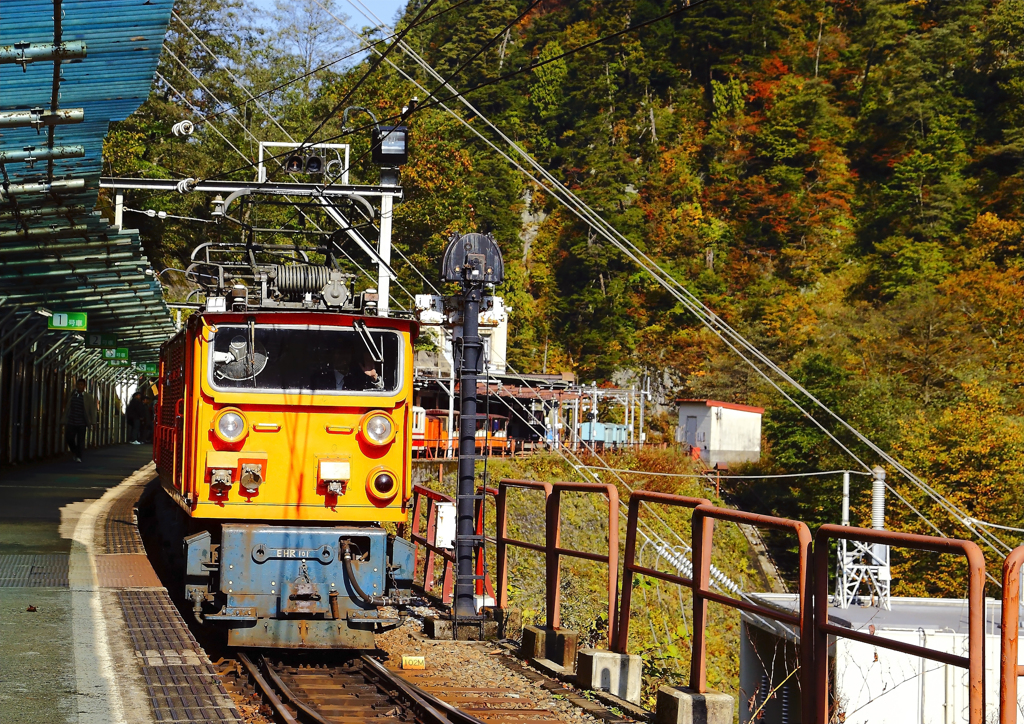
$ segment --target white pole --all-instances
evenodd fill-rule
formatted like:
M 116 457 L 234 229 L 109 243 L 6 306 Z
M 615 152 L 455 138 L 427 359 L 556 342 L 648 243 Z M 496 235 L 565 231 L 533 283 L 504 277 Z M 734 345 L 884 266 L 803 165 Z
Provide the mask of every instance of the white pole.
M 639 422 L 638 439 L 642 448 L 645 441 L 644 423 L 645 401 L 645 386 L 642 381 L 639 396 Z
M 849 513 L 850 489 L 850 472 L 843 472 L 843 487 L 842 510 L 842 515 L 841 524 L 844 526 L 850 526 Z
M 114 225 L 120 229 L 123 227 L 123 194 L 119 193 L 115 195 L 115 212 Z
M 393 195 L 384 192 L 381 197 L 380 233 L 378 251 L 379 258 L 378 263 L 378 316 L 388 316 L 390 275 L 388 270 L 390 266 L 393 205 Z

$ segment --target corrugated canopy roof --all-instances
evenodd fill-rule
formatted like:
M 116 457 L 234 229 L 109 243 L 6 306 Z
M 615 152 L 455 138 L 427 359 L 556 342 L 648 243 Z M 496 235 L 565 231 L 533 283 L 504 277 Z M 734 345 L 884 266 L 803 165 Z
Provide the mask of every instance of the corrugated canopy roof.
M 155 361 L 160 343 L 174 331 L 170 315 L 141 246 L 138 231 L 111 226 L 96 210 L 104 138 L 110 122 L 124 119 L 140 106 L 149 94 L 174 0 L 18 0 L 4 3 L 0 34 L 0 168 L 4 171 L 0 205 L 0 322 L 7 326 L 17 317 L 43 307 L 52 311 L 88 313 L 88 331 L 116 334 L 119 346 L 128 347 L 135 361 Z M 61 120 L 77 120 L 77 108 L 82 110 L 82 121 L 49 123 L 51 113 Z M 46 323 L 41 315 L 30 323 Z

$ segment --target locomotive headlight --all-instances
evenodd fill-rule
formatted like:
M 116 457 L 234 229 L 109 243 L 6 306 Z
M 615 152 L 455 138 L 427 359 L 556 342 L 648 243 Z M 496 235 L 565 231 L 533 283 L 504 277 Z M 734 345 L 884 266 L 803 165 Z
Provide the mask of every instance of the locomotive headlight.
M 370 497 L 377 500 L 386 502 L 395 497 L 398 491 L 398 480 L 395 474 L 383 467 L 377 467 L 370 472 L 367 479 L 367 491 Z
M 376 446 L 383 446 L 391 443 L 395 437 L 396 429 L 392 418 L 384 412 L 371 412 L 364 416 L 360 424 L 361 435 L 369 443 Z
M 226 408 L 218 413 L 214 420 L 214 424 L 213 428 L 216 435 L 223 441 L 229 443 L 236 443 L 243 439 L 248 433 L 248 426 L 245 418 L 241 411 L 231 408 Z

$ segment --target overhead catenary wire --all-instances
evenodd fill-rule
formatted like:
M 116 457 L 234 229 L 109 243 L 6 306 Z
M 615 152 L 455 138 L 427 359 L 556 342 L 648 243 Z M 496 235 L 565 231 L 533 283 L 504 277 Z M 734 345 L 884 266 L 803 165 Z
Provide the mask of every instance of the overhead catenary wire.
M 353 50 L 268 89 L 252 94 L 244 84 L 239 85 L 246 93 L 250 101 L 255 101 L 303 80 L 339 63 L 365 52 L 368 49 L 364 46 L 358 46 Z M 446 8 L 421 20 L 420 25 L 430 22 L 474 0 L 460 0 Z M 244 104 L 238 103 L 211 114 L 205 116 L 203 122 L 207 123 L 220 116 L 240 109 Z M 221 58 L 211 51 L 196 35 L 195 31 L 175 11 L 174 15 L 203 46 L 212 57 L 220 64 Z M 379 39 L 379 42 L 385 42 L 393 38 L 398 33 L 393 33 L 386 37 Z
M 362 267 L 343 249 L 341 245 L 336 243 L 333 247 L 343 255 L 365 276 L 372 281 L 377 281 L 374 277 Z M 164 77 L 157 73 L 157 77 L 161 79 L 171 90 L 197 113 L 202 113 L 193 104 Z M 217 103 L 222 104 L 218 97 L 196 78 L 195 74 L 172 53 L 173 58 L 182 65 L 189 74 L 199 82 L 204 91 Z M 235 152 L 245 160 L 248 160 L 244 153 L 228 140 L 213 124 L 209 124 L 210 128 L 216 132 Z M 235 121 L 252 140 L 258 142 L 257 137 L 243 124 L 232 115 Z M 396 279 L 394 283 L 414 302 L 414 295 Z M 311 220 L 318 232 L 325 233 L 315 221 Z M 250 161 L 250 166 L 255 169 L 256 165 Z M 403 311 L 408 311 L 405 307 L 398 306 Z M 291 203 L 294 208 L 299 209 L 298 205 Z M 287 131 L 283 130 L 287 136 Z
M 508 73 L 480 83 L 461 92 L 455 91 L 444 98 L 436 98 L 432 101 L 416 105 L 415 113 L 437 106 L 444 107 L 445 102 L 457 99 L 462 99 L 464 95 L 509 79 L 533 71 L 581 51 L 643 28 L 657 22 L 678 15 L 711 0 L 692 0 L 679 8 L 652 19 L 638 23 L 571 49 L 560 55 L 530 64 Z M 395 121 L 407 118 L 414 111 L 404 111 L 378 120 L 378 122 Z M 402 32 L 388 36 L 397 39 L 383 54 L 390 54 L 390 48 L 395 46 L 413 25 L 404 28 Z M 329 14 L 359 40 L 364 42 L 361 35 L 350 28 L 335 15 L 328 10 Z M 322 143 L 341 138 L 352 133 L 353 128 L 318 141 Z M 381 53 L 374 43 L 366 43 L 363 49 Z M 223 173 L 204 179 L 208 181 L 223 178 Z M 356 130 L 365 130 L 378 124 L 369 124 Z M 377 19 L 379 27 L 387 27 L 378 17 Z M 321 123 L 314 132 L 318 131 L 325 123 Z M 419 86 L 424 93 L 428 93 L 427 89 Z M 228 174 L 235 172 L 229 170 Z M 308 143 L 308 138 L 303 144 Z

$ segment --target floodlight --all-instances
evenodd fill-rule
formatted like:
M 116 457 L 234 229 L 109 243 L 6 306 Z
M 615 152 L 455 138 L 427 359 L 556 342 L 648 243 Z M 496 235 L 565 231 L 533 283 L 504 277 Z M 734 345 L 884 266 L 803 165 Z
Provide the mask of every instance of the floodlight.
M 373 129 L 372 138 L 372 159 L 375 164 L 386 167 L 395 167 L 405 164 L 408 159 L 408 129 L 404 126 L 378 126 Z

